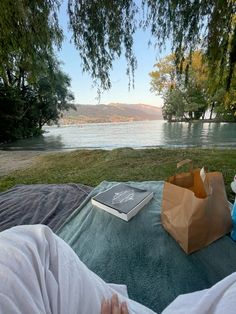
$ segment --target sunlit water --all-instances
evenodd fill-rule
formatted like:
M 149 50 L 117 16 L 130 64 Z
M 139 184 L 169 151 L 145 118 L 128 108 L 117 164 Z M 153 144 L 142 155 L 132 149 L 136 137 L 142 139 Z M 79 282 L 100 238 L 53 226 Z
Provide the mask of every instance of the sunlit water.
M 33 138 L 25 140 L 20 140 L 10 144 L 2 146 L 0 148 L 4 149 L 25 150 L 60 150 L 86 148 L 94 149 L 96 148 L 111 149 L 121 147 L 131 147 L 135 148 L 154 147 L 209 147 L 232 148 L 236 148 L 236 123 L 203 123 L 199 122 L 189 123 L 170 123 L 158 120 L 159 121 L 145 121 L 122 123 L 113 123 L 87 124 L 74 126 L 52 127 L 46 127 L 44 135 L 37 138 Z

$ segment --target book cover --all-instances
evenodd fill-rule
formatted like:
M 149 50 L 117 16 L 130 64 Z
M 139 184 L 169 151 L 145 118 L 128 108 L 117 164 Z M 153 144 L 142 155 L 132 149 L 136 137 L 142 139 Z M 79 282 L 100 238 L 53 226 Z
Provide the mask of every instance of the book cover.
M 116 185 L 105 191 L 100 193 L 92 198 L 92 204 L 118 217 L 127 221 L 137 214 L 151 199 L 153 197 L 153 193 L 149 191 L 133 187 L 124 183 L 120 183 Z

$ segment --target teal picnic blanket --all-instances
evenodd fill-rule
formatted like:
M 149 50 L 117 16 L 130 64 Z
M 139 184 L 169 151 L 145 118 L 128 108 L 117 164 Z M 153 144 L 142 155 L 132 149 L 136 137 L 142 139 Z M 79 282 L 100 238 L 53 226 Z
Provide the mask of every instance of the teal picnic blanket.
M 62 238 L 71 246 L 83 262 L 93 271 L 107 282 L 127 284 L 129 297 L 147 306 L 156 312 L 159 313 L 180 294 L 208 288 L 236 270 L 236 245 L 227 235 L 206 248 L 187 256 L 179 246 L 163 228 L 161 224 L 160 216 L 163 188 L 163 182 L 127 182 L 133 186 L 154 192 L 154 198 L 128 223 L 96 207 L 91 205 L 91 197 L 118 183 L 104 181 L 92 191 L 84 202 L 73 213 L 57 233 Z

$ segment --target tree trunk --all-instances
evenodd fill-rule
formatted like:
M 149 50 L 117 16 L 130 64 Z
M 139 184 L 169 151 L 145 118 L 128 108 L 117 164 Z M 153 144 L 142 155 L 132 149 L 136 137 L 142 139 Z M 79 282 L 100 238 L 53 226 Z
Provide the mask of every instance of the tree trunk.
M 215 106 L 215 102 L 212 102 L 211 104 L 210 117 L 209 119 L 211 120 L 212 119 L 213 111 Z
M 13 85 L 12 82 L 13 81 L 11 72 L 8 68 L 6 71 L 8 79 L 9 85 L 12 86 Z

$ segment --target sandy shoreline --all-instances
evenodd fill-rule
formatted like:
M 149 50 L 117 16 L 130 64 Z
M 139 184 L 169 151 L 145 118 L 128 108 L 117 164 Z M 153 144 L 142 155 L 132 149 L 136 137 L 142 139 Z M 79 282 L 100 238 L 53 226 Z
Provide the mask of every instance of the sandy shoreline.
M 4 151 L 0 150 L 0 176 L 4 176 L 7 175 L 13 171 L 29 167 L 30 166 L 35 162 L 38 156 L 47 154 L 50 152 L 46 151 Z

